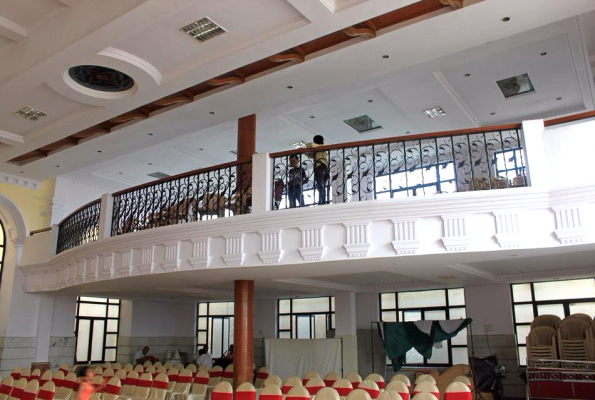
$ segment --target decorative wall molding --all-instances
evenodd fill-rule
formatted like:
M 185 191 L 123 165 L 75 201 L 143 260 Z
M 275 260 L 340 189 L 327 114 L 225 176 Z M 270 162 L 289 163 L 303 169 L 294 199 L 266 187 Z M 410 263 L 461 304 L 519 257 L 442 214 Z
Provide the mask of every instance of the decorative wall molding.
M 207 268 L 209 263 L 209 238 L 194 238 L 190 240 L 192 244 L 192 256 L 189 260 L 190 265 L 195 269 Z
M 467 235 L 467 214 L 450 214 L 452 215 L 442 215 L 443 223 L 443 236 L 442 241 L 447 251 L 467 251 L 471 240 Z
M 163 269 L 167 272 L 172 272 L 176 271 L 180 268 L 181 264 L 181 260 L 179 258 L 179 241 L 172 241 L 163 243 L 165 250 L 164 260 L 161 265 Z
M 282 251 L 280 245 L 281 237 L 280 239 L 281 230 L 271 230 L 269 231 L 260 231 L 259 233 L 261 237 L 261 251 L 258 252 L 258 255 L 264 264 L 270 264 L 279 263 L 282 255 Z
M 38 189 L 41 182 L 39 181 L 3 172 L 0 172 L 0 182 L 5 183 L 11 184 L 24 187 L 31 189 L 36 190 Z
M 587 231 L 583 223 L 581 205 L 571 205 L 564 207 L 554 207 L 552 208 L 555 214 L 556 224 L 555 234 L 561 244 L 574 244 L 583 242 L 585 238 Z
M 97 279 L 99 260 L 99 255 L 94 255 L 96 256 L 92 256 L 85 259 L 85 281 L 88 282 L 92 281 L 96 281 Z
M 417 254 L 420 245 L 420 241 L 417 234 L 418 230 L 418 224 L 419 218 L 395 218 L 390 220 L 392 221 L 394 226 L 394 240 L 392 243 L 394 249 L 398 255 L 404 255 Z
M 323 254 L 325 247 L 323 243 L 323 231 L 324 225 L 313 225 L 309 226 L 304 226 L 298 227 L 301 233 L 301 247 L 298 249 L 304 261 L 318 261 L 322 259 Z
M 343 245 L 343 246 L 349 257 L 367 257 L 370 248 L 369 233 L 369 221 L 364 222 L 360 221 L 348 222 L 342 224 L 346 227 L 347 239 L 347 243 Z
M 112 279 L 114 276 L 114 259 L 115 255 L 116 254 L 113 252 L 102 254 L 102 264 L 100 274 L 99 276 L 103 279 Z
M 523 238 L 521 231 L 518 212 L 514 211 L 507 212 L 503 211 L 493 212 L 496 224 L 496 233 L 495 237 L 501 248 L 517 248 L 521 245 Z
M 158 69 L 148 62 L 132 54 L 122 50 L 112 47 L 108 47 L 97 54 L 104 56 L 106 56 L 121 60 L 128 63 L 133 65 L 139 68 L 145 72 L 154 79 L 157 85 L 161 84 L 162 76 Z
M 25 40 L 28 36 L 26 28 L 25 28 L 18 24 L 6 18 L 0 16 L 0 35 L 1 35 L 13 41 L 18 42 Z
M 243 259 L 243 233 L 235 233 L 237 234 L 225 235 L 223 236 L 225 240 L 225 253 L 222 257 L 227 266 L 229 267 L 242 265 Z
M 153 244 L 148 246 L 144 246 L 140 248 L 141 254 L 141 260 L 139 265 L 137 266 L 141 274 L 145 275 L 153 273 L 155 265 L 153 256 L 154 254 L 154 248 Z
M 118 275 L 122 277 L 125 276 L 131 276 L 133 269 L 133 260 L 134 248 L 129 250 L 123 250 L 119 251 L 121 254 L 121 267 L 117 269 Z

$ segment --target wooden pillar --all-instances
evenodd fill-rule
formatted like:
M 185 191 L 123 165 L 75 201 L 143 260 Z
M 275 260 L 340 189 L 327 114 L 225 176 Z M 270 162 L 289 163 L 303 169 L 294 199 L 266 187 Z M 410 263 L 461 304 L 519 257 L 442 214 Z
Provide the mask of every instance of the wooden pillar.
M 247 382 L 252 383 L 253 375 L 253 339 L 254 295 L 254 282 L 247 280 L 235 281 L 234 290 L 234 375 L 233 380 L 235 389 L 241 384 Z
M 251 161 L 253 156 L 256 152 L 256 115 L 252 114 L 238 119 L 237 151 L 237 161 Z

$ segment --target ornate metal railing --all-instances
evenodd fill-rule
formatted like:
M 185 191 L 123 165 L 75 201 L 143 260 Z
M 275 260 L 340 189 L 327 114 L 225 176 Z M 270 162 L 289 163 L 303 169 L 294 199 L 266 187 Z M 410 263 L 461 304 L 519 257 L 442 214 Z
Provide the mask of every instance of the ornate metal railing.
M 112 219 L 111 235 L 114 236 L 136 231 L 187 222 L 212 219 L 247 213 L 251 212 L 252 163 L 248 162 L 242 163 L 234 162 L 185 173 L 135 187 L 113 194 L 114 201 Z
M 498 127 L 420 135 L 413 137 L 385 139 L 301 149 L 272 154 L 273 163 L 272 204 L 274 209 L 381 199 L 526 186 L 526 164 L 521 143 L 519 124 Z
M 80 245 L 98 240 L 99 230 L 99 222 L 101 207 L 101 201 L 98 199 L 78 209 L 63 220 L 59 225 L 56 254 Z

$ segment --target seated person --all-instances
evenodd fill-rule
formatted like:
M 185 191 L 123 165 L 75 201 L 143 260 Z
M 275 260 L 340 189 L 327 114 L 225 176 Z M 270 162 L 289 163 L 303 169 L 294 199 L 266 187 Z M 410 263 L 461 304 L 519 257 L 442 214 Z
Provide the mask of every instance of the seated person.
M 228 365 L 233 364 L 233 360 L 234 356 L 233 353 L 234 345 L 230 345 L 229 349 L 220 358 L 216 360 L 215 365 L 221 366 L 224 370 Z
M 203 365 L 207 365 L 209 369 L 211 369 L 213 365 L 213 360 L 212 355 L 208 352 L 209 348 L 205 345 L 202 349 L 199 350 L 198 356 L 195 362 L 199 366 Z
M 150 349 L 148 346 L 144 346 L 143 349 L 134 354 L 134 361 L 135 365 L 142 365 L 147 361 L 151 361 L 151 356 L 148 354 Z

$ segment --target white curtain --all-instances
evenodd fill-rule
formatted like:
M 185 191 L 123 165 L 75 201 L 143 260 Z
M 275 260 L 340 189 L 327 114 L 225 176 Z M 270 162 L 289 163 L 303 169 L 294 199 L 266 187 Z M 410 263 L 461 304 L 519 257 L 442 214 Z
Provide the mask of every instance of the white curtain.
M 265 339 L 267 366 L 270 373 L 278 375 L 283 381 L 289 377 L 296 376 L 302 378 L 307 371 L 311 370 L 315 370 L 323 377 L 328 373 L 333 371 L 341 374 L 341 339 Z

